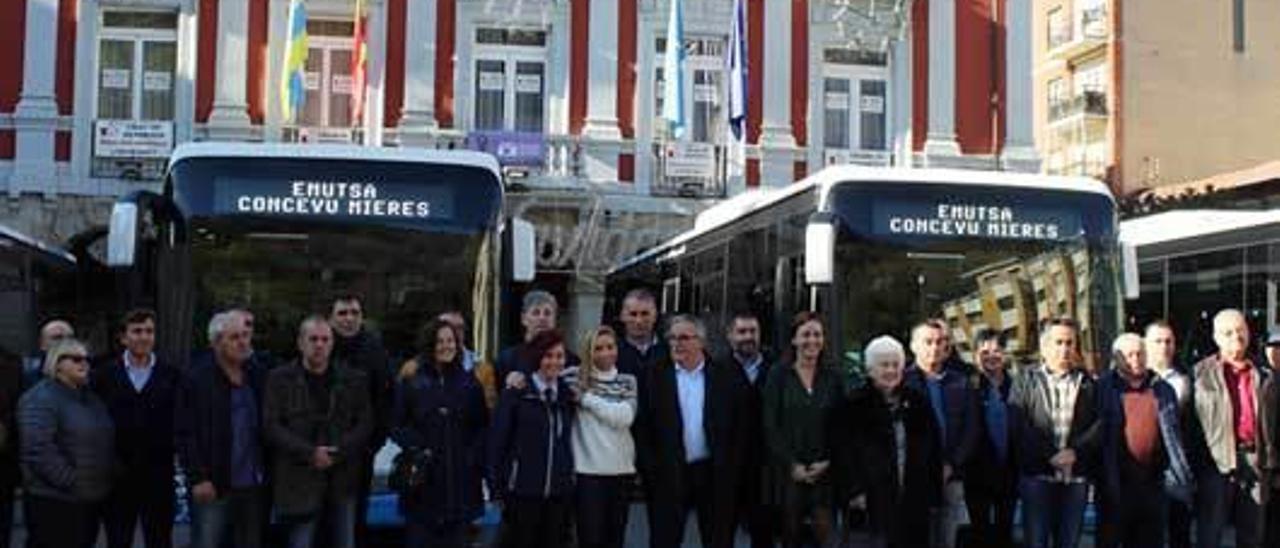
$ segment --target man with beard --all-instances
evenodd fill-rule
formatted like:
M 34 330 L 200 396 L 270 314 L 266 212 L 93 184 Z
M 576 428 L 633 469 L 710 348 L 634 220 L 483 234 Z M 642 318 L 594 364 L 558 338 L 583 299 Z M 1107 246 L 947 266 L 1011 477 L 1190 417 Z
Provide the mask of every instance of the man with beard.
M 751 540 L 753 548 L 769 547 L 774 546 L 776 510 L 768 505 L 762 483 L 766 462 L 764 458 L 765 448 L 762 431 L 763 388 L 771 365 L 761 352 L 759 320 L 752 312 L 740 312 L 735 314 L 727 329 L 726 338 L 730 347 L 729 356 L 721 363 L 732 364 L 742 374 L 749 387 L 747 416 L 744 422 L 747 453 L 743 456 L 741 488 L 738 499 L 737 524 L 745 529 Z
M 373 458 L 384 444 L 388 434 L 391 403 L 391 381 L 389 357 L 379 337 L 365 328 L 362 304 L 359 296 L 352 294 L 342 294 L 332 300 L 330 322 L 334 331 L 334 357 L 352 369 L 363 372 L 368 383 L 374 418 L 373 433 L 364 455 L 355 458 L 361 459 L 357 497 L 355 529 L 357 546 L 365 546 L 367 533 L 366 520 L 373 468 Z

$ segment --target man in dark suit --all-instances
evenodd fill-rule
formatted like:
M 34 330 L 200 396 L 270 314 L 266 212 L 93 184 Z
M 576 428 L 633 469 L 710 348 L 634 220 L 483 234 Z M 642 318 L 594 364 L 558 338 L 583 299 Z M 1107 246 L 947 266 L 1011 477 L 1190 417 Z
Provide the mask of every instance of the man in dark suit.
M 743 374 L 730 366 L 712 363 L 705 353 L 707 337 L 705 325 L 695 317 L 682 315 L 672 318 L 667 338 L 671 348 L 670 358 L 659 361 L 641 377 L 638 414 L 634 428 L 637 450 L 637 463 L 647 489 L 651 547 L 670 548 L 681 545 L 688 511 L 696 510 L 703 547 L 726 548 L 732 545 L 734 517 L 738 484 L 741 479 L 741 458 L 746 451 L 747 415 L 749 411 L 748 390 Z
M 93 371 L 91 384 L 106 406 L 116 427 L 116 452 L 124 474 L 108 501 L 105 519 L 108 544 L 111 548 L 132 546 L 135 528 L 140 519 L 146 548 L 167 547 L 172 546 L 172 527 L 175 509 L 174 430 L 175 402 L 181 379 L 180 372 L 169 364 L 159 361 L 154 351 L 156 329 L 155 312 L 136 308 L 123 317 L 120 341 L 125 350 L 116 358 Z
M 763 437 L 763 388 L 772 364 L 761 352 L 759 320 L 752 312 L 740 312 L 735 314 L 726 331 L 730 352 L 722 362 L 731 365 L 742 374 L 749 388 L 745 448 L 742 467 L 743 475 L 741 480 L 736 517 L 737 525 L 746 530 L 754 548 L 773 547 L 776 535 L 776 522 L 779 512 L 767 504 L 762 482 L 766 461 L 763 457 L 766 453 Z
M 629 291 L 624 298 L 619 320 L 623 326 L 623 335 L 618 342 L 618 354 L 617 367 L 620 372 L 638 376 L 653 363 L 670 352 L 668 347 L 657 335 L 655 327 L 658 319 L 656 300 L 653 294 L 646 289 L 640 288 Z

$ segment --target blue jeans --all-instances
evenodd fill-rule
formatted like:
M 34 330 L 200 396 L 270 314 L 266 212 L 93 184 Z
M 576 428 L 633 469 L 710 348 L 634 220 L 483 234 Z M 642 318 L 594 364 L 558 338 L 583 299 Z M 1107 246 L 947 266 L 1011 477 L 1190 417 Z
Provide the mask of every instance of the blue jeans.
M 257 488 L 234 489 L 211 502 L 205 503 L 192 502 L 192 542 L 194 548 L 221 548 L 225 539 L 230 537 L 237 548 L 260 548 L 263 544 L 264 502 L 265 497 L 261 489 Z
M 331 528 L 331 537 L 328 545 L 332 548 L 353 548 L 355 544 L 355 525 L 357 502 L 356 497 L 353 496 L 334 501 L 325 501 L 323 507 L 313 515 L 299 518 L 289 524 L 289 548 L 308 548 L 312 546 L 321 517 L 325 517 L 328 524 Z
M 1020 482 L 1020 491 L 1023 503 L 1024 539 L 1027 548 L 1076 548 L 1080 539 L 1088 493 L 1088 485 L 1084 483 L 1061 483 L 1033 477 L 1021 477 Z

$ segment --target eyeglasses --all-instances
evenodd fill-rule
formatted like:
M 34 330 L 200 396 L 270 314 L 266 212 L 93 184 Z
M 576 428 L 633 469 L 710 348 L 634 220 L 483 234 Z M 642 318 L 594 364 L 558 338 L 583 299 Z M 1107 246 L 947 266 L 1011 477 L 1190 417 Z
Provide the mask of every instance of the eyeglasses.
M 83 355 L 67 354 L 69 355 L 64 355 L 59 358 L 59 361 L 70 361 L 74 363 L 79 364 L 85 363 L 89 360 L 87 356 Z
M 671 335 L 666 338 L 670 342 L 686 342 L 699 339 L 698 335 L 686 334 L 682 334 L 678 335 Z

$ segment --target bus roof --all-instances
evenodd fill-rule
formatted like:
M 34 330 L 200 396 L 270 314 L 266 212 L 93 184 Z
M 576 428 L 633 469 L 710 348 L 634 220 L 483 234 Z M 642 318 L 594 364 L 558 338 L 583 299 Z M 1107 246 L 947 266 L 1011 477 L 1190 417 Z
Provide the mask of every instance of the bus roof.
M 1280 210 L 1198 210 L 1175 210 L 1123 221 L 1120 227 L 1120 241 L 1139 246 L 1184 240 L 1218 234 L 1223 234 L 1235 231 L 1256 229 L 1272 225 L 1280 225 Z
M 730 224 L 755 212 L 765 209 L 790 197 L 815 189 L 820 192 L 815 209 L 826 209 L 830 190 L 837 185 L 892 182 L 965 186 L 970 185 L 992 186 L 1094 193 L 1114 201 L 1113 195 L 1107 187 L 1098 180 L 1084 177 L 1070 177 L 991 171 L 948 169 L 880 168 L 849 165 L 840 165 L 826 168 L 796 183 L 781 188 L 748 191 L 721 202 L 698 215 L 692 228 L 649 250 L 625 261 L 612 269 L 612 273 L 664 253 L 698 237 Z
M 64 249 L 46 244 L 8 226 L 0 224 L 0 247 L 10 247 L 15 244 L 38 252 L 55 259 L 73 264 L 77 262 L 75 257 Z
M 332 144 L 263 143 L 193 142 L 178 145 L 170 156 L 169 168 L 186 159 L 201 158 L 249 158 L 326 159 L 364 161 L 416 162 L 434 164 L 449 164 L 481 168 L 491 171 L 497 180 L 501 180 L 501 171 L 496 159 L 490 154 L 469 150 L 440 150 L 417 148 L 403 148 Z

